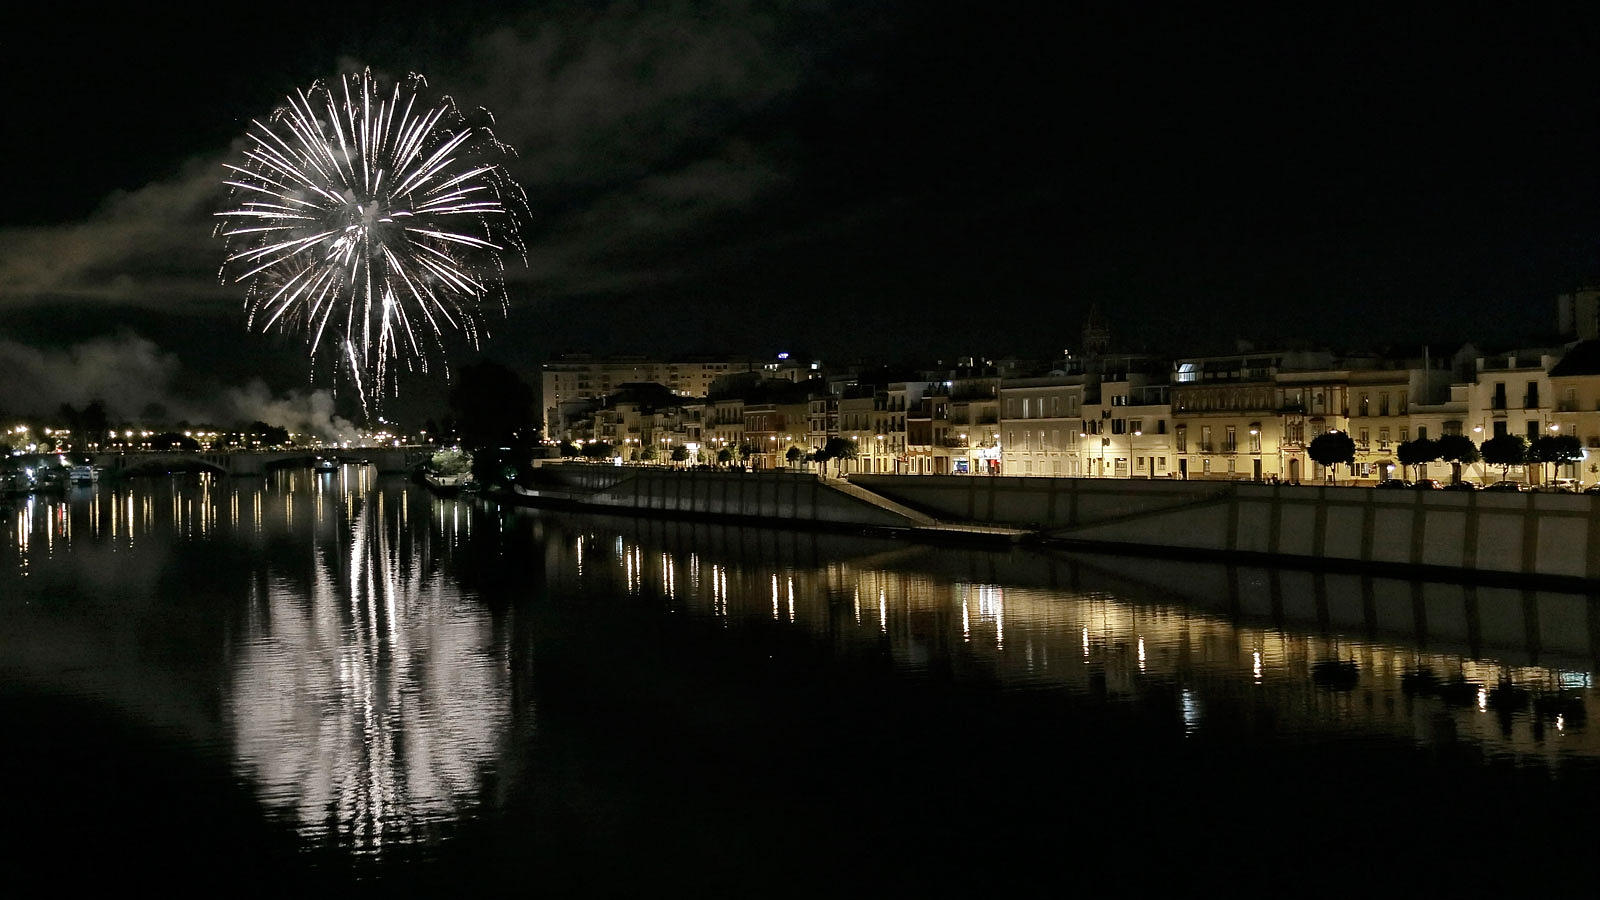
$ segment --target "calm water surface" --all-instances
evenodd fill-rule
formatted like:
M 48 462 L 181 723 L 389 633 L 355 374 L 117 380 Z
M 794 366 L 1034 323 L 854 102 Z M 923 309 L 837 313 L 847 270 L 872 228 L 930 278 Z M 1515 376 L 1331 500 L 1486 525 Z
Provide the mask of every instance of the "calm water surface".
M 434 498 L 416 486 L 349 466 L 339 473 L 281 472 L 264 479 L 158 478 L 9 502 L 0 529 L 0 704 L 6 725 L 3 752 L 7 878 L 42 884 L 152 885 L 248 894 L 334 888 L 385 894 L 687 892 L 759 894 L 1210 889 L 1256 894 L 1466 886 L 1534 892 L 1572 885 L 1591 893 L 1600 745 L 1594 678 L 1599 615 L 1587 596 L 1106 557 L 956 549 L 835 535 L 536 512 Z

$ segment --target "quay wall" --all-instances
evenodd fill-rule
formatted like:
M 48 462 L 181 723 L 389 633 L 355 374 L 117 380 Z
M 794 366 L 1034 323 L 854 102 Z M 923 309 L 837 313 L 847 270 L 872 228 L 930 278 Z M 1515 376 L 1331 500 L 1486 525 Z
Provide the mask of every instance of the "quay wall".
M 933 518 L 849 484 L 808 473 L 756 473 L 564 464 L 539 467 L 532 485 L 517 487 L 515 496 L 527 502 L 554 501 L 632 512 L 712 516 L 838 526 L 912 528 L 937 524 Z
M 1033 529 L 1046 539 L 1070 543 L 1172 549 L 1228 555 L 1275 557 L 1600 581 L 1600 504 L 1595 496 L 1540 493 L 1385 491 L 1353 487 L 1204 482 L 1008 477 L 854 475 L 851 482 L 935 517 Z

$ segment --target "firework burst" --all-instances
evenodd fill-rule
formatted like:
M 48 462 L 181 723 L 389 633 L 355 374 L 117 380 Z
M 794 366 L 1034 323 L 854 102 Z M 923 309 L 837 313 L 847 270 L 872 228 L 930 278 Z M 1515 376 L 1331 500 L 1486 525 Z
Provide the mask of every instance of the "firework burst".
M 484 125 L 471 124 L 448 97 L 428 100 L 425 79 L 415 74 L 387 89 L 365 70 L 294 93 L 267 121 L 254 120 L 247 133 L 242 162 L 227 165 L 229 198 L 215 231 L 228 245 L 221 279 L 246 286 L 247 327 L 303 334 L 313 362 L 325 357 L 350 377 L 364 408 L 394 390 L 393 366 L 427 372 L 431 356 L 443 359 L 446 334 L 459 333 L 476 348 L 483 335 L 484 312 L 506 309 L 505 260 L 515 255 L 527 260 L 518 229 L 527 212 L 526 196 L 502 166 L 513 152 Z

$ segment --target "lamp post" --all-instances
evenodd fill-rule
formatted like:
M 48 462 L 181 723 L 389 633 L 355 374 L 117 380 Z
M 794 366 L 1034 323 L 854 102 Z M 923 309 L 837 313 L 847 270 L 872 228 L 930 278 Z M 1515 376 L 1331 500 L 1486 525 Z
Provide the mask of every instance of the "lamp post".
M 1130 481 L 1134 477 L 1135 451 L 1135 445 L 1134 438 L 1142 435 L 1142 430 L 1135 430 L 1130 434 L 1129 447 L 1129 476 Z
M 1251 427 L 1248 431 L 1251 438 L 1251 451 L 1253 459 L 1253 480 L 1261 480 L 1262 476 L 1260 472 L 1261 464 L 1261 450 L 1259 436 L 1261 430 L 1255 427 Z

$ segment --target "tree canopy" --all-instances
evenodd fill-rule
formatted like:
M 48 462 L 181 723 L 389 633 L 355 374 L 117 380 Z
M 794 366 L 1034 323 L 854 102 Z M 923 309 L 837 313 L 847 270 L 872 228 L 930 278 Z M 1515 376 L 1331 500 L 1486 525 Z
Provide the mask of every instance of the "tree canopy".
M 1314 438 L 1308 447 L 1307 452 L 1314 461 L 1330 468 L 1330 475 L 1334 471 L 1333 467 L 1341 462 L 1349 466 L 1354 463 L 1355 443 L 1348 433 L 1341 431 L 1328 431 Z
M 450 390 L 448 402 L 456 420 L 458 434 L 463 445 L 469 448 L 509 446 L 516 440 L 518 430 L 532 424 L 534 401 L 533 391 L 516 372 L 505 366 L 490 360 L 460 368 L 456 381 Z
M 1420 438 L 1398 444 L 1396 451 L 1397 458 L 1402 465 L 1415 467 L 1417 471 L 1417 478 L 1421 477 L 1420 468 L 1428 463 L 1440 459 L 1440 453 L 1437 441 L 1426 438 Z
M 1511 466 L 1524 464 L 1528 459 L 1528 442 L 1521 435 L 1505 434 L 1485 440 L 1479 448 L 1483 459 L 1486 463 L 1500 467 L 1502 471 L 1502 481 L 1506 477 Z
M 1529 461 L 1547 465 L 1558 466 L 1563 463 L 1579 461 L 1583 458 L 1583 444 L 1577 437 L 1570 435 L 1544 435 L 1533 441 L 1528 450 Z

